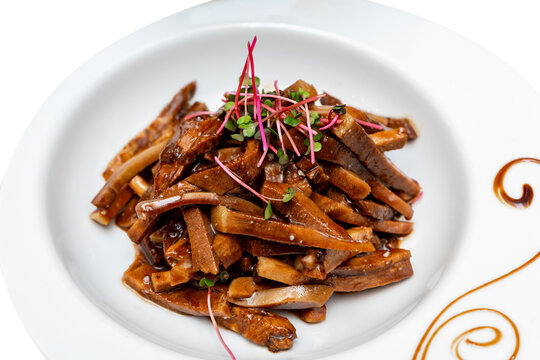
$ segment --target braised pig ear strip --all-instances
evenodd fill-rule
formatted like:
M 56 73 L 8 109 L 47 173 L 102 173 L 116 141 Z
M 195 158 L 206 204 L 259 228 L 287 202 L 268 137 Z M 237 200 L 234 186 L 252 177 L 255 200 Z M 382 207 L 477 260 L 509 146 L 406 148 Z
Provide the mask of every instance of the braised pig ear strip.
M 213 113 L 201 102 L 190 103 L 196 88 L 194 81 L 181 89 L 153 122 L 135 136 L 111 161 L 104 172 L 105 184 L 91 202 L 97 207 L 90 218 L 105 226 L 116 218 L 116 224 L 126 232 L 136 248 L 135 262 L 124 272 L 123 283 L 141 297 L 175 312 L 210 318 L 225 349 L 234 360 L 234 356 L 221 337 L 218 325 L 231 330 L 272 351 L 291 349 L 297 331 L 286 317 L 271 313 L 273 309 L 291 310 L 307 323 L 319 323 L 326 318 L 326 305 L 334 292 L 355 292 L 400 281 L 413 275 L 409 250 L 398 249 L 399 237 L 409 235 L 413 230 L 412 215 L 412 204 L 419 199 L 420 186 L 386 157 L 387 152 L 402 149 L 418 135 L 410 119 L 378 116 L 344 104 L 329 95 L 319 94 L 313 84 L 300 79 L 281 91 L 276 80 L 271 91 L 259 89 L 261 80 L 255 76 L 253 53 L 256 37 L 248 46 L 248 55 L 238 84 L 224 93 L 223 106 Z

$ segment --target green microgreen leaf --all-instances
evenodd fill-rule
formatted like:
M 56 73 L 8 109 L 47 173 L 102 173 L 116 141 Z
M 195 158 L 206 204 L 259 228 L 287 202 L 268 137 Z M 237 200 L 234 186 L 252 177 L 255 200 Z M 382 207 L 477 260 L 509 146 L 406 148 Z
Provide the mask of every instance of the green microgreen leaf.
M 346 112 L 346 106 L 345 104 L 341 104 L 333 107 L 332 110 L 333 112 L 339 115 L 344 115 Z
M 268 128 L 265 128 L 265 134 L 269 134 L 271 133 L 272 134 L 276 137 L 279 137 L 278 133 L 273 129 L 271 128 L 266 127 Z M 269 132 L 267 133 L 267 130 L 269 130 Z
M 242 86 L 246 86 L 247 83 L 247 86 L 253 86 L 252 78 L 246 76 L 243 81 Z M 255 83 L 256 87 L 259 87 L 260 83 L 260 81 L 259 77 L 256 76 L 255 79 Z M 242 77 L 239 77 L 239 82 L 241 78 Z
M 230 276 L 228 272 L 227 271 L 223 271 L 219 273 L 218 278 L 221 282 L 225 282 L 229 280 Z
M 286 124 L 292 127 L 295 127 L 299 125 L 300 121 L 298 118 L 290 116 L 286 116 L 284 120 L 282 121 Z
M 244 135 L 241 133 L 237 133 L 239 134 L 232 134 L 231 137 L 233 139 L 241 142 L 244 141 Z
M 225 106 L 225 110 L 227 111 L 234 107 L 235 104 L 234 101 L 230 101 L 226 103 Z
M 295 196 L 296 192 L 297 191 L 292 188 L 293 187 L 289 187 L 284 195 L 282 200 L 284 203 L 288 202 Z
M 298 95 L 296 91 L 291 90 L 290 93 L 290 97 L 292 100 L 299 101 L 297 100 L 299 96 Z
M 322 148 L 322 146 L 320 142 L 313 141 L 313 146 L 314 152 L 317 152 L 321 150 Z M 309 139 L 305 139 L 304 142 L 304 144 L 308 147 L 306 151 L 305 155 L 309 155 L 311 151 Z
M 264 214 L 264 218 L 267 220 L 271 218 L 272 216 L 272 211 L 271 202 L 269 201 L 265 209 Z
M 291 112 L 292 115 L 296 117 L 298 113 L 297 113 L 296 109 L 292 109 Z
M 320 141 L 322 137 L 322 133 L 319 131 L 315 129 L 315 130 L 317 133 L 317 134 L 313 136 L 313 140 L 316 141 Z
M 208 288 L 215 286 L 214 281 L 211 280 L 207 278 L 202 278 L 199 282 L 199 286 L 202 287 L 210 287 Z
M 245 115 L 238 118 L 237 123 L 239 125 L 246 125 L 252 123 L 253 121 L 250 115 Z
M 289 163 L 289 158 L 287 153 L 283 151 L 284 150 L 280 148 L 278 151 L 277 155 L 279 159 L 278 158 L 278 163 L 281 165 L 285 165 Z
M 309 92 L 306 91 L 301 88 L 300 87 L 298 92 L 301 98 L 309 98 L 310 95 Z
M 272 107 L 274 106 L 274 101 L 273 101 L 269 99 L 265 99 L 263 103 L 267 106 Z
M 243 129 L 243 134 L 244 136 L 249 138 L 254 136 L 256 131 L 256 127 L 255 124 L 252 124 L 247 127 Z
M 272 129 L 267 127 L 265 129 L 264 127 L 264 132 L 267 137 L 271 136 L 269 135 L 271 134 L 275 134 L 275 136 L 278 136 L 276 132 Z M 261 134 L 259 129 L 255 132 L 254 139 L 260 140 L 262 139 Z
M 317 121 L 321 122 L 320 121 L 320 114 L 317 112 L 314 111 L 310 113 L 310 122 L 312 125 L 318 122 Z
M 237 126 L 235 122 L 233 120 L 229 119 L 228 120 L 226 124 L 225 123 L 225 128 L 230 131 L 233 132 L 235 132 L 237 130 Z

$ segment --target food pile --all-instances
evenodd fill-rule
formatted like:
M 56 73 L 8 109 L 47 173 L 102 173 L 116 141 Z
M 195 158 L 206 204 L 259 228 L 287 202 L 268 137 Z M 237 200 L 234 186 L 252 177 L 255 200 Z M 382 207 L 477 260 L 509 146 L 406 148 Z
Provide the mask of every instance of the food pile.
M 422 195 L 420 185 L 401 171 L 385 156 L 385 152 L 402 148 L 418 136 L 410 119 L 377 116 L 345 104 L 328 94 L 318 93 L 314 86 L 301 80 L 281 90 L 276 81 L 272 89 L 262 89 L 254 70 L 253 51 L 256 39 L 248 45 L 248 55 L 236 88 L 224 93 L 222 106 L 214 113 L 202 102 L 192 101 L 197 85 L 192 81 L 177 93 L 154 121 L 139 133 L 111 160 L 103 174 L 106 183 L 91 202 L 98 208 L 90 216 L 97 222 L 106 226 L 114 219 L 135 245 L 136 258 L 124 274 L 123 282 L 139 295 L 172 311 L 198 316 L 210 316 L 214 323 L 238 333 L 272 351 L 286 350 L 292 347 L 297 331 L 287 318 L 273 313 L 273 309 L 288 309 L 306 322 L 315 323 L 325 320 L 327 302 L 334 292 L 356 292 L 393 283 L 412 276 L 410 251 L 398 248 L 398 240 L 412 232 L 413 203 Z

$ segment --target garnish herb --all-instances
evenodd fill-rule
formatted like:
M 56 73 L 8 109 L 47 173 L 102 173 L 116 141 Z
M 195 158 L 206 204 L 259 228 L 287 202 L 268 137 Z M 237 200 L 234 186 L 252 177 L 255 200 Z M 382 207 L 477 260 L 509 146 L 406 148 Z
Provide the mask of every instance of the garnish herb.
M 298 118 L 290 116 L 286 116 L 283 121 L 286 125 L 288 125 L 292 127 L 295 127 L 299 125 L 300 124 L 300 120 Z
M 234 101 L 228 101 L 225 105 L 225 110 L 227 111 L 234 107 Z
M 256 127 L 255 124 L 252 124 L 247 127 L 243 129 L 243 134 L 244 136 L 249 138 L 254 136 L 256 131 Z
M 199 282 L 199 286 L 205 288 L 203 287 L 208 287 L 207 303 L 209 314 L 214 327 L 220 341 L 232 360 L 236 360 L 234 355 L 223 339 L 219 330 L 217 323 L 213 314 L 211 303 L 211 288 L 215 285 L 213 280 L 208 279 L 203 277 Z
M 221 282 L 225 282 L 228 281 L 230 276 L 228 272 L 227 271 L 223 271 L 218 274 L 218 278 Z
M 230 131 L 233 132 L 235 132 L 237 129 L 237 124 L 233 121 L 229 119 L 225 125 L 225 128 Z
M 333 107 L 332 110 L 333 112 L 339 115 L 344 115 L 346 112 L 346 106 L 345 104 L 341 104 Z
M 249 77 L 244 78 L 243 83 L 242 81 L 242 86 L 246 86 L 246 82 L 247 84 L 247 86 L 251 87 L 253 86 L 253 82 L 251 77 L 247 76 Z M 260 81 L 259 77 L 255 77 L 255 86 L 258 87 L 259 87 L 260 83 Z M 242 80 L 240 76 L 239 81 L 241 81 Z
M 264 214 L 264 218 L 267 220 L 271 218 L 272 216 L 272 210 L 271 203 L 269 200 L 268 203 L 265 209 Z
M 320 123 L 320 115 L 319 113 L 314 111 L 310 113 L 310 123 L 313 125 L 319 123 Z
M 279 148 L 277 154 L 278 158 L 278 162 L 280 165 L 284 165 L 289 163 L 289 159 L 287 153 L 283 151 L 283 149 Z
M 289 187 L 284 195 L 282 200 L 284 203 L 288 202 L 295 196 L 296 192 L 297 191 L 292 188 L 293 187 Z
M 243 129 L 250 125 L 253 121 L 250 115 L 245 115 L 237 119 L 237 124 L 239 128 Z
M 207 287 L 209 288 L 215 286 L 214 281 L 211 280 L 207 278 L 203 277 L 199 282 L 199 286 L 202 287 Z
M 233 139 L 241 142 L 244 141 L 244 135 L 240 133 L 238 134 L 232 134 L 231 137 Z

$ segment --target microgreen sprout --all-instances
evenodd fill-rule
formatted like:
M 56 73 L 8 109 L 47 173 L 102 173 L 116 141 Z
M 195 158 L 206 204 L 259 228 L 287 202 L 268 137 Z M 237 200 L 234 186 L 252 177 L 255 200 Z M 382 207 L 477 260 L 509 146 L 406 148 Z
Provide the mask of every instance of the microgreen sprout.
M 253 124 L 250 125 L 243 129 L 243 133 L 244 137 L 248 137 L 246 138 L 253 137 L 255 134 L 256 130 L 256 126 Z M 262 135 L 261 136 L 262 138 Z
M 333 107 L 332 110 L 333 112 L 339 115 L 344 115 L 346 112 L 346 106 L 345 104 L 341 104 Z
M 291 116 L 286 116 L 283 120 L 284 124 L 288 125 L 292 127 L 295 127 L 299 125 L 300 124 L 300 120 L 298 118 Z
M 232 134 L 231 137 L 232 139 L 242 142 L 244 141 L 244 135 L 241 133 L 237 133 L 239 134 Z
M 292 187 L 289 187 L 286 191 L 285 195 L 283 197 L 282 201 L 285 203 L 290 202 L 288 201 L 292 200 L 296 193 L 296 189 L 295 191 Z
M 207 287 L 209 288 L 214 286 L 215 284 L 213 283 L 215 282 L 210 279 L 203 277 L 199 282 L 199 286 L 205 288 L 203 287 Z
M 217 323 L 213 314 L 211 298 L 211 288 L 215 285 L 213 281 L 207 278 L 203 277 L 199 282 L 199 286 L 204 288 L 205 287 L 209 288 L 208 289 L 207 302 L 208 310 L 210 317 L 215 329 L 219 339 L 225 349 L 228 353 L 232 360 L 236 360 L 234 355 L 223 339 L 219 330 Z
M 227 282 L 229 280 L 230 276 L 228 272 L 227 271 L 223 271 L 218 274 L 218 279 L 222 282 Z
M 317 112 L 314 111 L 310 113 L 310 122 L 312 125 L 320 123 L 320 114 Z
M 230 131 L 233 132 L 235 132 L 237 129 L 237 124 L 233 121 L 229 119 L 225 124 L 225 128 Z
M 280 148 L 278 151 L 277 155 L 278 157 L 278 163 L 281 165 L 285 165 L 289 163 L 289 158 L 287 154 L 284 150 Z
M 269 200 L 268 203 L 265 209 L 264 214 L 264 218 L 267 220 L 271 218 L 273 213 L 272 212 L 271 202 Z
M 229 102 L 225 103 L 225 110 L 227 111 L 234 107 L 234 102 L 232 101 L 227 101 Z

